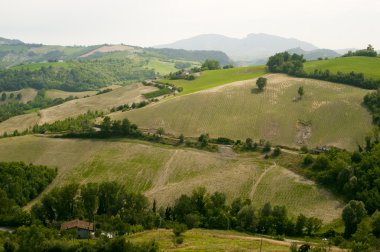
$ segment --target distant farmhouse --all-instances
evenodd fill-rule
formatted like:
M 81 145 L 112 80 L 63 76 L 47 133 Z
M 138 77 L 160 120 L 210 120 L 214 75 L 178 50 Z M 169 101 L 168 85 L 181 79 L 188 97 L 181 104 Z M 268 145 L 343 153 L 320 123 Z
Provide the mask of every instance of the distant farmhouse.
M 91 232 L 95 231 L 94 230 L 94 228 L 93 223 L 88 222 L 80 220 L 71 220 L 73 221 L 64 222 L 61 226 L 61 231 L 70 230 L 76 230 L 77 238 L 80 239 L 86 239 L 90 238 Z

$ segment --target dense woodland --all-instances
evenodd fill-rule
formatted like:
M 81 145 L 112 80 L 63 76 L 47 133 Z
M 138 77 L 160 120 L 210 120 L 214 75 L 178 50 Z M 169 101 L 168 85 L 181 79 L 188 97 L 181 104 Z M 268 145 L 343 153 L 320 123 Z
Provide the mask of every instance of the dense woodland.
M 333 73 L 328 70 L 320 70 L 316 69 L 310 73 L 305 72 L 303 68 L 303 64 L 305 61 L 303 55 L 291 54 L 287 52 L 278 53 L 270 57 L 267 63 L 268 71 L 276 73 L 284 73 L 292 75 L 298 77 L 302 77 L 323 80 L 331 82 L 340 83 L 346 84 L 362 88 L 369 89 L 376 89 L 380 87 L 380 80 L 374 80 L 366 77 L 361 73 L 350 72 L 348 73 L 336 72 L 338 73 Z
M 155 77 L 155 72 L 151 69 L 144 68 L 142 63 L 140 64 L 127 59 L 99 59 L 101 60 L 76 61 L 66 63 L 61 67 L 52 66 L 46 67 L 42 67 L 36 70 L 31 70 L 26 67 L 25 68 L 9 69 L 0 71 L 0 91 L 11 91 L 29 87 L 37 89 L 58 89 L 66 91 L 78 91 L 95 90 L 107 86 L 111 83 L 118 83 L 123 84 L 134 81 L 141 81 L 147 79 L 151 79 Z
M 366 95 L 363 102 L 364 104 L 372 114 L 373 118 L 373 123 L 378 126 L 380 127 L 380 89 L 378 89 L 377 92 L 373 92 Z

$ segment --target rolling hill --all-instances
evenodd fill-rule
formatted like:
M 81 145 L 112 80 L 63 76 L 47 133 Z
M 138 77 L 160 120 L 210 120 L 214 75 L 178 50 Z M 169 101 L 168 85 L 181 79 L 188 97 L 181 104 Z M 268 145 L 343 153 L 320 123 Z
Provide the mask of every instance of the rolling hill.
M 111 114 L 113 118 L 121 119 L 126 117 L 143 128 L 154 129 L 161 127 L 167 132 L 177 135 L 182 133 L 186 136 L 198 136 L 202 133 L 209 133 L 211 137 L 225 137 L 244 140 L 249 137 L 257 140 L 262 139 L 268 140 L 275 144 L 290 146 L 298 146 L 307 145 L 311 147 L 318 145 L 331 145 L 352 150 L 360 143 L 371 129 L 371 116 L 361 104 L 364 95 L 369 91 L 344 85 L 314 80 L 290 77 L 278 74 L 272 74 L 265 76 L 269 79 L 266 90 L 259 94 L 256 89 L 255 80 L 241 81 L 172 99 L 168 99 L 144 108 L 137 110 Z M 297 90 L 300 86 L 304 86 L 305 94 L 302 100 L 296 102 Z
M 317 47 L 309 43 L 298 40 L 297 39 L 287 38 L 261 33 L 259 34 L 250 34 L 246 37 L 241 39 L 227 37 L 222 35 L 214 34 L 206 34 L 182 40 L 169 44 L 156 46 L 159 48 L 168 48 L 192 50 L 216 50 L 224 52 L 235 61 L 255 61 L 267 58 L 275 53 L 287 50 L 293 48 L 299 47 L 307 51 L 317 49 Z
M 50 123 L 55 121 L 64 119 L 68 117 L 74 117 L 85 113 L 88 111 L 101 111 L 108 112 L 113 107 L 125 104 L 131 104 L 134 102 L 139 102 L 145 99 L 142 94 L 156 90 L 156 88 L 148 86 L 144 86 L 141 84 L 133 84 L 126 86 L 117 88 L 107 93 L 69 101 L 59 105 L 43 109 L 39 111 L 13 117 L 5 121 L 0 123 L 0 134 L 6 132 L 10 133 L 17 129 L 17 130 L 22 131 L 36 124 Z M 72 94 L 74 93 L 62 92 L 53 91 L 47 91 L 47 95 L 54 96 L 66 94 Z M 80 92 L 80 94 L 90 94 L 87 92 Z
M 356 56 L 354 57 L 345 57 L 326 60 L 310 61 L 304 63 L 304 70 L 307 72 L 311 72 L 315 69 L 324 70 L 328 70 L 333 73 L 335 73 L 339 71 L 344 73 L 348 73 L 352 71 L 359 73 L 363 73 L 365 78 L 370 78 L 380 80 L 380 58 L 376 57 L 370 57 Z
M 288 53 L 294 54 L 292 53 L 301 54 L 305 56 L 303 57 L 307 60 L 316 60 L 320 58 L 335 58 L 341 56 L 341 54 L 340 54 L 335 51 L 328 49 L 317 49 L 309 51 L 306 51 L 301 48 L 294 48 L 286 51 L 290 52 Z
M 257 207 L 262 205 L 269 201 L 274 205 L 286 205 L 292 216 L 302 213 L 323 219 L 327 223 L 340 216 L 341 202 L 326 191 L 316 186 L 313 182 L 306 180 L 281 166 L 281 159 L 273 160 L 266 160 L 259 154 L 237 154 L 224 150 L 214 153 L 193 149 L 181 148 L 130 140 L 95 140 L 63 139 L 29 135 L 27 136 L 0 139 L 0 159 L 4 161 L 21 161 L 47 165 L 53 167 L 58 167 L 58 176 L 47 189 L 73 182 L 82 183 L 110 181 L 117 181 L 123 184 L 130 192 L 142 192 L 151 200 L 156 199 L 159 205 L 164 206 L 171 203 L 183 193 L 190 193 L 195 188 L 203 186 L 207 188 L 209 192 L 220 191 L 226 193 L 228 200 L 239 196 L 251 198 Z M 280 158 L 286 158 L 285 154 Z

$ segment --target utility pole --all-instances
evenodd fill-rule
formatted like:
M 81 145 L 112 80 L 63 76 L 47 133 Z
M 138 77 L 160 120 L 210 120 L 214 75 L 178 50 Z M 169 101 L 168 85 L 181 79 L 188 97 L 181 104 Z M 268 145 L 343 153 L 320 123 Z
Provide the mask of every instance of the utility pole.
M 262 247 L 263 233 L 265 232 L 265 228 L 264 227 L 261 229 L 262 233 L 260 243 L 260 252 L 262 252 Z

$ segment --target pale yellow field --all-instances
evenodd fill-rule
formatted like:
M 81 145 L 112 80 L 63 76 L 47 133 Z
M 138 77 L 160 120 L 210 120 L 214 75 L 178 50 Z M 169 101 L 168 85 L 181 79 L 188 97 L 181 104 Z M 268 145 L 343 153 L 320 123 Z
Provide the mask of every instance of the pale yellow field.
M 233 139 L 245 139 L 249 137 L 256 140 L 261 139 L 269 140 L 274 144 L 293 146 L 307 145 L 312 148 L 318 145 L 332 145 L 353 150 L 372 129 L 371 114 L 361 105 L 364 95 L 370 91 L 344 85 L 315 80 L 289 77 L 281 74 L 266 75 L 268 82 L 266 89 L 261 93 L 256 90 L 255 80 L 242 81 L 195 93 L 165 100 L 138 110 L 116 113 L 111 116 L 116 119 L 121 119 L 126 117 L 143 128 L 154 129 L 161 127 L 167 132 L 178 135 L 182 133 L 186 136 L 198 136 L 202 133 L 209 133 L 211 137 L 227 137 Z M 297 91 L 300 86 L 304 87 L 305 95 L 301 101 L 293 101 L 298 96 Z
M 141 101 L 145 99 L 141 94 L 155 90 L 157 89 L 153 87 L 145 86 L 141 84 L 132 84 L 125 87 L 121 87 L 107 93 L 80 99 L 72 100 L 56 106 L 41 110 L 38 112 L 17 116 L 0 123 L 0 135 L 4 132 L 12 132 L 16 129 L 20 131 L 24 130 L 36 124 L 50 123 L 55 121 L 64 119 L 68 117 L 73 117 L 85 113 L 90 110 L 93 111 L 107 111 L 113 107 L 128 103 L 137 102 Z
M 165 206 L 171 203 L 183 193 L 190 193 L 195 188 L 203 186 L 210 192 L 218 191 L 225 192 L 229 200 L 237 196 L 252 198 L 257 207 L 261 206 L 269 200 L 273 205 L 279 204 L 287 206 L 290 213 L 295 216 L 300 213 L 321 218 L 327 223 L 341 215 L 341 202 L 325 191 L 310 182 L 305 182 L 293 173 L 275 164 L 273 160 L 266 160 L 258 154 L 246 154 L 226 155 L 224 151 L 219 153 L 213 153 L 191 149 L 170 147 L 129 140 L 108 141 L 98 140 L 62 139 L 28 135 L 26 136 L 0 139 L 0 161 L 21 161 L 58 167 L 58 176 L 47 190 L 57 186 L 72 182 L 85 183 L 92 182 L 117 181 L 125 185 L 129 191 L 142 192 L 151 200 L 156 199 L 159 205 Z
M 77 98 L 82 98 L 86 96 L 91 96 L 96 94 L 98 92 L 96 91 L 92 91 L 74 92 L 63 91 L 61 90 L 51 89 L 46 91 L 46 97 L 51 99 L 62 98 L 62 99 L 66 98 L 70 96 L 79 97 Z

